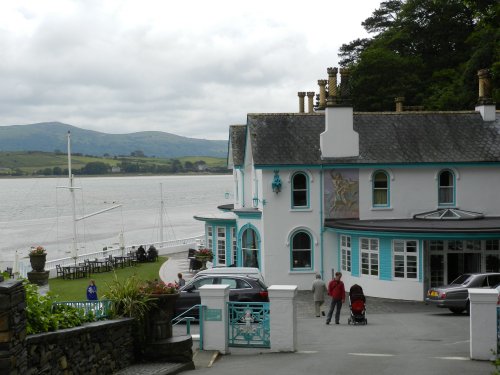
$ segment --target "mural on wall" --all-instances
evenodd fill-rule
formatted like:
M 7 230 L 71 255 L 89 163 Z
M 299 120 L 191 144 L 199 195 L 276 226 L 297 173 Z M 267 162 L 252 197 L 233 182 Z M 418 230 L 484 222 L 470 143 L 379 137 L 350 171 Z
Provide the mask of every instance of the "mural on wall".
M 333 169 L 325 171 L 324 180 L 325 218 L 359 218 L 359 201 L 358 197 L 359 183 L 359 174 L 357 169 Z

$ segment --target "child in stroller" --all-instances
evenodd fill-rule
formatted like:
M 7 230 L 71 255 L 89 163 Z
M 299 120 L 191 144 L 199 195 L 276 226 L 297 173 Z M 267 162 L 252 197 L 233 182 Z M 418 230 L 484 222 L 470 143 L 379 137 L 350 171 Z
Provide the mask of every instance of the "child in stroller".
M 350 316 L 348 319 L 348 324 L 361 324 L 366 325 L 367 323 L 365 305 L 366 299 L 364 295 L 362 287 L 356 284 L 355 284 L 350 288 L 349 295 Z

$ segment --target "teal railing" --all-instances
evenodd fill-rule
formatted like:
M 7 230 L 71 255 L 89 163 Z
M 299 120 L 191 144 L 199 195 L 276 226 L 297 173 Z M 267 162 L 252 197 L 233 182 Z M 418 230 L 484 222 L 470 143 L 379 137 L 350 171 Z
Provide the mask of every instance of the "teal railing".
M 108 300 L 99 300 L 97 301 L 72 301 L 54 302 L 52 305 L 53 307 L 59 305 L 71 306 L 72 307 L 84 310 L 85 315 L 91 313 L 98 319 L 107 318 L 110 316 L 112 307 L 112 301 Z
M 199 349 L 203 351 L 203 328 L 204 314 L 205 306 L 200 304 L 192 306 L 192 307 L 181 314 L 172 319 L 172 327 L 182 322 L 186 322 L 186 332 L 188 335 L 191 334 L 191 322 L 196 320 L 196 318 L 192 316 L 188 316 L 188 313 L 198 308 L 199 326 L 200 335 L 199 344 Z
M 249 347 L 270 348 L 270 327 L 269 302 L 228 302 L 228 345 L 234 347 Z

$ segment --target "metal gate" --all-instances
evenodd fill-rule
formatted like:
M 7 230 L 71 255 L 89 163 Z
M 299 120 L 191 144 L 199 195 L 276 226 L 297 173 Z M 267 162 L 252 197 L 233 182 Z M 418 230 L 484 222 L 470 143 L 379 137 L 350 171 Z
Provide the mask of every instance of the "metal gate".
M 249 347 L 270 348 L 270 330 L 269 303 L 263 302 L 228 302 L 228 345 L 232 347 Z

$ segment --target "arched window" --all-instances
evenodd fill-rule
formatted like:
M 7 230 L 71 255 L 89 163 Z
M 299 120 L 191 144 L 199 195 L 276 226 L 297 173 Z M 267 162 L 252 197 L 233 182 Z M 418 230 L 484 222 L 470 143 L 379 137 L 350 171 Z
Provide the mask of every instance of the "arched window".
M 455 177 L 452 171 L 448 170 L 444 170 L 439 173 L 438 180 L 438 205 L 443 206 L 455 205 Z
M 248 228 L 243 232 L 241 240 L 243 267 L 254 267 L 259 268 L 258 254 L 259 250 L 259 246 L 257 234 L 255 230 L 251 228 Z
M 389 207 L 389 181 L 388 174 L 384 171 L 376 171 L 373 175 L 372 180 L 373 178 L 373 207 Z
M 305 231 L 301 231 L 294 234 L 292 238 L 291 245 L 291 270 L 297 270 L 312 269 L 312 242 L 311 235 Z
M 293 174 L 292 181 L 292 208 L 306 208 L 309 206 L 308 199 L 308 179 L 307 175 L 301 172 Z

